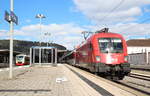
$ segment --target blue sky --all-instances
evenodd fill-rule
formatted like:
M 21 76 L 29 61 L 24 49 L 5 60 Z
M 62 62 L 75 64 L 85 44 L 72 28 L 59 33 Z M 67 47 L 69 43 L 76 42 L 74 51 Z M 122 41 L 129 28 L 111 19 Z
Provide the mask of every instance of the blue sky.
M 82 25 L 88 22 L 88 18 L 87 20 L 82 14 L 78 12 L 74 12 L 73 9 L 74 5 L 73 1 L 69 0 L 14 0 L 14 11 L 17 16 L 18 16 L 19 20 L 19 25 L 15 27 L 18 28 L 20 28 L 22 26 L 32 24 L 37 24 L 39 20 L 38 20 L 35 18 L 36 14 L 40 13 L 45 15 L 46 17 L 45 21 L 44 19 L 43 22 L 45 24 L 55 23 L 58 24 L 64 24 L 70 22 L 78 23 L 78 24 Z M 8 0 L 2 0 L 4 1 L 0 1 L 0 5 L 1 13 L 0 18 L 2 19 L 0 20 L 3 25 L 1 25 L 4 29 L 7 25 L 6 23 L 3 19 L 4 12 L 5 10 L 9 11 L 10 10 L 9 5 L 10 7 L 10 1 Z M 82 19 L 82 23 L 81 21 Z
M 82 31 L 94 31 L 100 29 L 104 27 L 109 27 L 110 31 L 122 34 L 125 38 L 126 40 L 136 38 L 148 38 L 150 33 L 148 30 L 150 30 L 150 20 L 145 20 L 149 18 L 150 18 L 150 0 L 104 0 L 49 0 L 14 0 L 14 11 L 17 16 L 18 16 L 19 20 L 19 25 L 15 25 L 14 28 L 14 38 L 17 39 L 21 40 L 38 41 L 42 39 L 43 42 L 53 42 L 64 45 L 65 46 L 70 49 L 77 45 L 82 41 L 83 41 L 83 37 L 81 34 Z M 4 19 L 4 14 L 5 10 L 9 11 L 10 9 L 10 0 L 0 0 L 0 39 L 8 39 L 9 24 Z M 42 32 L 39 31 L 40 27 L 39 23 L 39 19 L 35 18 L 36 14 L 38 14 L 39 13 L 43 14 L 47 17 L 46 18 L 42 20 Z M 42 34 L 48 32 L 52 35 L 51 36 L 47 37 Z M 112 9 L 115 8 L 115 10 Z M 144 21 L 146 22 L 141 22 Z

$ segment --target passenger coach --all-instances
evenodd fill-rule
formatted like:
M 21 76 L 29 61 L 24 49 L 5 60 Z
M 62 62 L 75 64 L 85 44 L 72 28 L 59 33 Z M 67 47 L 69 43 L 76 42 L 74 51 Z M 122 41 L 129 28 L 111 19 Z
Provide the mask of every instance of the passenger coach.
M 18 55 L 16 55 L 16 65 L 19 66 L 25 65 L 29 65 L 30 61 L 30 57 L 28 55 L 20 54 Z

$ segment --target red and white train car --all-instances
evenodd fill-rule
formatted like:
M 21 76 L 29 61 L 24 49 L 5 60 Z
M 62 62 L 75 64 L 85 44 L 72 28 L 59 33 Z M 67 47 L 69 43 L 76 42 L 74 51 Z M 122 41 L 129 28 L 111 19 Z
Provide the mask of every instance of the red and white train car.
M 17 55 L 16 56 L 16 65 L 19 66 L 25 65 L 29 65 L 30 59 L 31 58 L 27 55 L 21 54 Z
M 107 76 L 112 79 L 116 78 L 119 79 L 123 79 L 126 74 L 127 76 L 129 72 L 130 74 L 131 68 L 130 70 L 130 65 L 127 60 L 128 56 L 127 51 L 127 46 L 126 42 L 123 37 L 119 34 L 115 33 L 110 33 L 107 28 L 104 28 L 93 35 L 89 38 L 76 49 L 74 55 L 75 62 L 74 64 L 75 66 L 79 66 L 90 70 L 90 71 L 95 73 L 99 73 L 103 75 Z

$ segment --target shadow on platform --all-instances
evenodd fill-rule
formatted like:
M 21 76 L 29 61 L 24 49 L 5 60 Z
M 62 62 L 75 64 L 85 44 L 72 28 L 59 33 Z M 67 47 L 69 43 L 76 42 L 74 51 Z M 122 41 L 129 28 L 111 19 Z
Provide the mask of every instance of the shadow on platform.
M 48 90 L 44 89 L 0 89 L 0 92 L 32 92 L 36 93 L 41 92 L 50 92 L 51 90 L 46 89 Z

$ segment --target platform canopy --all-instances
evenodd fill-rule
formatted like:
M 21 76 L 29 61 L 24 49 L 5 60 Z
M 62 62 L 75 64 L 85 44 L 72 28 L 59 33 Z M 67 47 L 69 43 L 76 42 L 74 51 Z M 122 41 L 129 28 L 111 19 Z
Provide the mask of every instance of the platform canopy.
M 7 49 L 0 49 L 0 55 L 8 55 L 9 54 L 9 50 Z M 21 54 L 22 52 L 17 51 L 13 51 L 14 55 Z

